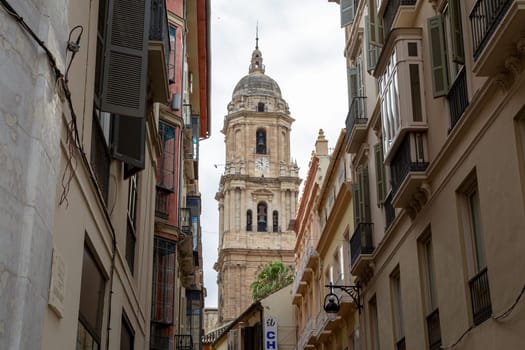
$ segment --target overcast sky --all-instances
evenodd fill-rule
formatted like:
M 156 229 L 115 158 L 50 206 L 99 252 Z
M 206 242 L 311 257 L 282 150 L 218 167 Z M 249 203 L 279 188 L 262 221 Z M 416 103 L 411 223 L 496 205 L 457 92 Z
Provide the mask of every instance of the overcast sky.
M 211 16 L 212 76 L 211 99 L 212 137 L 200 143 L 199 182 L 202 198 L 202 213 L 201 217 L 205 286 L 207 290 L 206 307 L 217 307 L 218 300 L 216 278 L 213 266 L 217 259 L 218 235 L 218 207 L 214 198 L 224 166 L 224 135 L 220 132 L 234 88 L 238 81 L 247 74 L 252 52 L 255 47 L 255 24 L 259 22 L 259 47 L 262 53 L 267 75 L 273 78 L 280 86 L 283 98 L 289 103 L 291 115 L 296 121 L 292 124 L 291 139 L 291 158 L 296 159 L 300 169 L 300 176 L 304 180 L 310 158 L 319 129 L 323 129 L 331 147 L 335 145 L 336 139 L 344 124 L 348 108 L 345 61 L 343 56 L 344 44 L 344 33 L 339 24 L 339 5 L 322 0 L 211 0 Z

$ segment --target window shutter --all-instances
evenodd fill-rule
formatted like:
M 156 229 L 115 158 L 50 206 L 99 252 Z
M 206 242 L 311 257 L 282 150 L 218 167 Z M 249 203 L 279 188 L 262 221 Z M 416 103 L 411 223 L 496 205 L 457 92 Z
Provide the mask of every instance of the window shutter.
M 355 15 L 355 0 L 341 0 L 340 4 L 341 18 L 341 27 L 348 25 L 353 23 Z
M 369 33 L 369 40 L 370 44 L 382 47 L 383 43 L 383 31 L 382 20 L 378 17 L 376 5 L 376 0 L 368 0 L 368 6 L 369 12 L 368 21 L 368 25 L 367 29 Z
M 378 206 L 382 205 L 386 196 L 386 189 L 385 168 L 383 162 L 383 156 L 382 145 L 383 144 L 379 143 L 374 146 L 375 161 L 376 169 L 376 176 L 377 196 L 377 200 Z
M 144 118 L 146 113 L 146 98 L 148 43 L 150 11 L 150 0 L 110 0 L 108 7 L 108 17 L 105 48 L 105 53 L 101 109 L 106 112 L 133 117 Z
M 356 226 L 361 222 L 359 201 L 359 183 L 353 183 L 352 186 L 352 199 L 354 215 L 354 227 L 358 227 Z M 359 178 L 358 175 L 357 178 Z
M 365 45 L 367 52 L 367 70 L 369 73 L 373 71 L 376 67 L 377 61 L 379 54 L 380 49 L 376 46 L 372 45 L 370 41 L 370 31 L 369 16 L 365 16 Z
M 448 74 L 446 54 L 446 45 L 444 33 L 444 18 L 442 14 L 428 19 L 430 56 L 431 59 L 433 87 L 433 96 L 438 97 L 446 95 L 448 92 Z
M 361 217 L 362 221 L 367 223 L 371 222 L 370 203 L 369 187 L 368 168 L 366 167 L 361 167 L 360 178 L 359 184 L 360 184 L 361 208 Z
M 451 40 L 452 60 L 459 64 L 464 64 L 465 60 L 463 41 L 462 29 L 461 16 L 461 8 L 460 1 L 456 0 L 449 0 L 449 4 L 451 23 Z
M 136 168 L 136 171 L 144 169 L 145 159 L 145 140 L 146 134 L 145 119 L 126 116 L 113 115 L 113 131 L 112 154 L 114 158 L 118 159 L 135 168 Z
M 357 96 L 358 92 L 358 71 L 357 67 L 347 67 L 347 77 L 348 89 L 349 103 L 351 104 L 354 97 Z

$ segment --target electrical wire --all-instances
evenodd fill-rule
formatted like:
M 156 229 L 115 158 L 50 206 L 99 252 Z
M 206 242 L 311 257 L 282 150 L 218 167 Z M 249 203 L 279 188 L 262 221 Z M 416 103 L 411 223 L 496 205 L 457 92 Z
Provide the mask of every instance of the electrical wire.
M 525 293 L 525 285 L 524 285 L 521 290 L 521 291 L 512 305 L 506 310 L 500 314 L 496 316 L 492 315 L 491 318 L 496 321 L 499 321 L 509 316 L 515 308 Z M 457 341 L 450 345 L 446 346 L 441 346 L 440 349 L 451 349 L 458 345 L 468 332 L 469 333 L 474 327 L 475 326 L 470 326 L 459 338 Z
M 524 294 L 525 292 L 525 284 L 522 288 L 520 293 L 512 305 L 505 311 L 499 315 L 497 316 L 493 316 L 492 318 L 497 321 L 498 321 L 505 318 L 510 315 Z
M 76 54 L 77 54 L 80 48 L 80 43 L 81 37 L 83 33 L 83 26 L 81 25 L 77 25 L 70 31 L 67 44 L 66 53 L 66 57 L 68 51 L 72 52 L 72 54 L 66 69 L 65 76 L 65 81 L 67 84 L 68 80 L 68 76 L 69 70 Z M 77 38 L 74 43 L 71 41 L 71 37 L 74 31 L 78 30 L 76 29 L 80 29 L 80 33 L 79 33 Z

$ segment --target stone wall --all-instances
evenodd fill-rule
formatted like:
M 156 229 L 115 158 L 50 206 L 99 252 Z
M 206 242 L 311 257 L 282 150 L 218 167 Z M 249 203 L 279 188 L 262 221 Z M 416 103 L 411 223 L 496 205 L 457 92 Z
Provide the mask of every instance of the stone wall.
M 52 234 L 57 184 L 60 177 L 59 140 L 62 110 L 62 105 L 57 93 L 56 81 L 47 56 L 37 44 L 4 9 L 0 9 L 0 306 L 0 349 L 39 349 L 40 343 L 42 322 L 47 303 L 52 251 Z M 68 31 L 67 23 L 68 2 L 64 0 L 47 1 L 41 0 L 11 1 L 11 5 L 51 51 L 57 60 L 59 67 L 63 72 L 65 49 Z

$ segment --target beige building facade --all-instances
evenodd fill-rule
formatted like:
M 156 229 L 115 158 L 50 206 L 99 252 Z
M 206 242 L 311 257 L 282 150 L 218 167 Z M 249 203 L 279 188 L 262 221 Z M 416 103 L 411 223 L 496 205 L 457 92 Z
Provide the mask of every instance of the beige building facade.
M 349 80 L 349 111 L 346 121 L 346 149 L 352 156 L 352 167 L 356 198 L 362 199 L 354 208 L 355 229 L 350 238 L 351 272 L 362 285 L 363 311 L 360 316 L 360 349 L 517 349 L 525 346 L 521 331 L 525 326 L 522 297 L 525 281 L 519 277 L 525 266 L 523 255 L 525 240 L 521 234 L 525 227 L 524 146 L 524 118 L 525 92 L 523 20 L 525 16 L 525 4 L 521 1 L 379 1 L 340 1 L 342 25 L 346 33 L 345 53 Z
M 264 265 L 275 260 L 281 260 L 288 266 L 293 266 L 293 250 L 295 235 L 290 224 L 295 217 L 299 184 L 298 167 L 292 160 L 290 154 L 290 134 L 293 121 L 286 102 L 282 97 L 278 84 L 266 74 L 261 51 L 256 47 L 252 54 L 249 74 L 242 78 L 234 89 L 222 131 L 225 136 L 225 171 L 221 178 L 216 198 L 219 205 L 219 255 L 215 267 L 218 274 L 219 296 L 218 306 L 220 324 L 234 319 L 253 302 L 250 290 L 250 285 Z
M 321 129 L 316 144 L 316 148 L 312 155 L 308 174 L 301 200 L 295 227 L 297 234 L 296 251 L 296 275 L 292 286 L 293 300 L 297 321 L 298 338 L 297 349 L 350 349 L 359 344 L 359 323 L 357 303 L 346 293 L 337 287 L 353 285 L 354 281 L 350 273 L 350 234 L 353 230 L 353 203 L 350 164 L 350 156 L 345 150 L 345 131 L 343 128 L 332 153 L 328 154 L 328 143 Z M 330 299 L 338 302 L 339 309 L 335 314 L 329 315 L 324 310 L 325 303 Z M 331 284 L 336 287 L 332 291 L 326 286 Z M 327 296 L 332 292 L 334 296 Z

